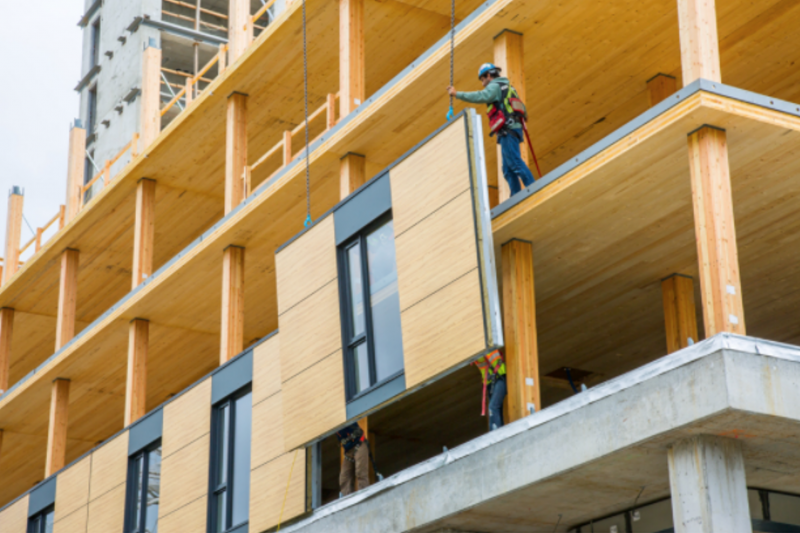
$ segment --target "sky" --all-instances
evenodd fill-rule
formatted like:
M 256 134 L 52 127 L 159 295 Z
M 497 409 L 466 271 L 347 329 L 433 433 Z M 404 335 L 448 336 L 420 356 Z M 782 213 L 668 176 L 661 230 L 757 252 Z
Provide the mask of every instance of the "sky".
M 34 3 L 28 1 L 2 2 L 4 19 L 15 23 L 6 25 L 0 35 L 0 45 L 5 51 L 3 81 L 0 85 L 0 160 L 2 164 L 0 175 L 0 190 L 3 194 L 0 200 L 0 256 L 4 255 L 8 204 L 7 193 L 15 185 L 25 189 L 23 214 L 34 230 L 51 219 L 65 201 L 68 139 L 70 124 L 79 114 L 79 98 L 74 89 L 81 77 L 81 59 L 82 33 L 77 24 L 83 14 L 84 0 L 40 0 Z M 22 245 L 34 235 L 23 221 Z

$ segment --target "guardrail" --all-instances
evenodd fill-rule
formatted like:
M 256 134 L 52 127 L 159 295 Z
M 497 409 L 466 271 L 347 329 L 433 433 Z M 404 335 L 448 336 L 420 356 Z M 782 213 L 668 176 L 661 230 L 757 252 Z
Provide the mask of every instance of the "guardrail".
M 42 227 L 37 227 L 35 234 L 27 243 L 20 248 L 19 253 L 20 257 L 31 245 L 35 244 L 34 253 L 38 252 L 42 245 L 42 239 L 44 232 L 48 230 L 57 220 L 59 224 L 58 227 L 59 230 L 63 228 L 65 224 L 66 209 L 65 205 L 61 205 L 57 214 Z
M 84 185 L 79 187 L 80 193 L 80 199 L 79 210 L 83 208 L 85 203 L 84 196 L 102 176 L 104 185 L 107 186 L 111 178 L 110 172 L 113 165 L 129 150 L 131 151 L 131 159 L 137 158 L 138 152 L 139 133 L 134 133 L 130 142 L 126 145 L 110 160 L 106 160 L 103 169 L 93 176 L 91 180 Z
M 219 75 L 226 69 L 226 55 L 228 48 L 228 44 L 220 45 L 220 51 L 194 76 L 162 68 L 162 70 L 173 74 L 177 73 L 186 76 L 186 82 L 184 87 L 176 94 L 165 107 L 161 109 L 160 114 L 162 117 L 177 103 L 184 97 L 187 107 L 194 99 L 194 98 L 202 92 L 199 88 L 195 89 L 195 85 L 202 81 L 209 83 L 214 80 L 202 77 L 215 65 L 219 63 Z
M 275 0 L 268 0 L 255 14 L 250 17 L 244 27 L 244 30 L 249 31 L 252 29 L 258 29 L 263 31 L 265 28 L 255 24 L 258 19 L 260 19 L 275 2 Z
M 199 26 L 204 26 L 214 30 L 227 33 L 228 29 L 227 26 L 222 26 L 201 20 L 199 14 L 204 13 L 222 20 L 227 21 L 229 17 L 226 15 L 206 8 L 198 7 L 198 5 L 192 4 L 178 0 L 163 0 L 167 3 L 190 9 L 195 10 L 195 17 L 190 17 L 162 9 L 162 15 L 166 15 L 175 18 L 193 23 L 195 25 L 195 29 L 199 29 Z

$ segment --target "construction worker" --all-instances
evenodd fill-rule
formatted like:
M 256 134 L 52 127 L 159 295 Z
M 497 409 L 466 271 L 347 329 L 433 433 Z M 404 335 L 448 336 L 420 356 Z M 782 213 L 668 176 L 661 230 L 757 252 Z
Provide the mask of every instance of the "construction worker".
M 500 350 L 496 350 L 472 363 L 476 366 L 481 373 L 483 385 L 482 416 L 486 416 L 486 400 L 488 395 L 489 401 L 489 422 L 490 432 L 504 425 L 503 416 L 503 404 L 507 394 L 506 369 L 502 354 Z
M 479 70 L 479 78 L 484 87 L 483 91 L 467 92 L 458 91 L 452 86 L 448 87 L 448 93 L 458 99 L 470 103 L 484 103 L 488 105 L 488 111 L 491 135 L 497 134 L 497 141 L 501 148 L 504 176 L 509 185 L 511 197 L 520 191 L 522 187 L 531 185 L 534 181 L 534 177 L 531 171 L 521 157 L 520 144 L 523 140 L 523 126 L 518 116 L 512 111 L 508 101 L 509 97 L 514 98 L 518 101 L 516 90 L 511 86 L 508 79 L 500 76 L 501 69 L 490 63 L 484 63 Z
M 341 496 L 346 496 L 354 492 L 355 488 L 354 484 L 356 479 L 360 490 L 370 486 L 369 471 L 370 458 L 368 443 L 362 429 L 356 422 L 335 433 L 344 452 L 339 479 Z

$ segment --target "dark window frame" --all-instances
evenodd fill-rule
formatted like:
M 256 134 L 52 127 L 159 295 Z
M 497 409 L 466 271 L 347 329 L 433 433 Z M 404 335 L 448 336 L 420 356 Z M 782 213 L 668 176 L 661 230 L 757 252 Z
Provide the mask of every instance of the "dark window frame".
M 94 141 L 94 135 L 96 127 L 98 98 L 97 92 L 97 84 L 95 84 L 88 89 L 87 98 L 87 138 L 89 138 L 88 144 Z
M 101 17 L 99 17 L 91 24 L 90 31 L 90 70 L 99 64 L 100 60 L 100 45 Z
M 141 491 L 137 491 L 136 484 L 138 480 L 136 474 L 137 468 L 137 464 L 141 459 L 142 469 L 138 477 L 149 476 L 150 465 L 149 457 L 151 452 L 162 447 L 160 438 L 133 454 L 129 456 L 126 490 L 124 528 L 125 533 L 144 533 L 143 529 L 146 523 L 147 513 L 146 496 L 147 498 L 148 483 L 142 483 Z M 136 517 L 135 510 L 140 500 L 143 504 L 139 510 L 139 528 L 135 529 L 136 524 L 134 521 Z M 159 494 L 160 492 L 160 479 L 159 481 Z
M 208 533 L 223 533 L 234 530 L 249 523 L 249 518 L 243 522 L 234 525 L 232 513 L 234 493 L 232 489 L 234 484 L 235 466 L 234 461 L 235 457 L 236 401 L 245 396 L 252 393 L 252 383 L 249 383 L 213 405 L 212 409 L 209 475 L 207 526 Z M 225 439 L 225 482 L 218 481 L 218 460 L 220 444 L 220 435 L 224 419 L 227 420 L 227 427 L 223 428 L 226 433 L 222 435 Z M 225 493 L 225 516 L 223 528 L 218 532 L 216 526 L 219 510 L 217 504 L 217 498 L 220 493 Z M 226 407 L 228 411 L 226 419 L 221 414 Z M 251 420 L 251 439 L 252 437 L 252 418 Z M 245 459 L 250 462 L 250 456 Z
M 28 517 L 27 533 L 46 533 L 47 516 L 49 515 L 53 517 L 53 523 L 54 521 L 54 503 L 46 507 L 32 516 Z
M 337 251 L 340 291 L 340 308 L 345 375 L 346 401 L 351 402 L 370 394 L 379 387 L 406 373 L 404 368 L 378 382 L 377 375 L 377 364 L 375 351 L 367 249 L 367 236 L 393 219 L 392 211 L 390 210 L 373 220 L 338 246 Z M 364 310 L 364 332 L 360 335 L 355 335 L 352 319 L 351 299 L 350 266 L 348 251 L 356 245 L 360 245 L 360 270 L 362 282 L 362 299 Z M 357 392 L 354 359 L 354 350 L 362 344 L 366 344 L 368 355 L 370 386 Z

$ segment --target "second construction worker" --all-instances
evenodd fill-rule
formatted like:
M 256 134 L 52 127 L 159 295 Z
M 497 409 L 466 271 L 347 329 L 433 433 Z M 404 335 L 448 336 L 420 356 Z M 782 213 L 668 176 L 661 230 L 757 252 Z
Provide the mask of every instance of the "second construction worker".
M 482 416 L 486 415 L 486 402 L 488 397 L 489 401 L 488 405 L 489 413 L 489 425 L 490 431 L 500 428 L 504 425 L 503 416 L 503 404 L 507 394 L 506 371 L 504 360 L 502 354 L 498 349 L 489 354 L 480 358 L 472 364 L 476 366 L 481 374 L 483 385 L 483 409 Z
M 517 94 L 507 78 L 500 76 L 501 69 L 489 62 L 481 66 L 479 70 L 479 78 L 484 87 L 483 91 L 467 92 L 461 92 L 452 87 L 448 87 L 448 93 L 458 99 L 470 103 L 480 103 L 487 104 L 490 123 L 491 135 L 497 134 L 497 141 L 501 148 L 503 171 L 505 178 L 509 185 L 511 197 L 521 191 L 522 187 L 532 185 L 535 178 L 521 156 L 520 145 L 523 140 L 523 125 L 512 109 L 508 99 L 514 99 L 518 102 Z
M 355 491 L 355 481 L 357 480 L 359 490 L 363 489 L 370 485 L 369 468 L 370 461 L 369 446 L 363 431 L 357 422 L 336 432 L 336 436 L 344 452 L 339 476 L 340 492 L 342 496 L 346 496 Z

